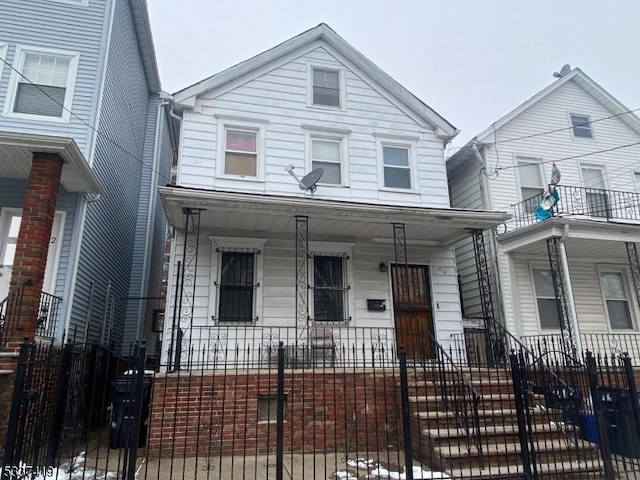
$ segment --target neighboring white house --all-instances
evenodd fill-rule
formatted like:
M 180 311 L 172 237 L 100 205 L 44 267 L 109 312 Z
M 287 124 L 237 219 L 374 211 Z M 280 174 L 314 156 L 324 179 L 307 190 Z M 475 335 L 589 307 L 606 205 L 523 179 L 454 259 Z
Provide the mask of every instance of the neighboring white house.
M 159 188 L 174 233 L 164 335 L 164 360 L 186 355 L 188 347 L 200 352 L 215 345 L 259 345 L 266 338 L 301 344 L 333 338 L 346 343 L 347 329 L 353 343 L 394 334 L 394 325 L 410 351 L 411 323 L 425 339 L 427 330 L 444 342 L 463 329 L 452 243 L 468 235 L 467 229 L 487 229 L 506 220 L 507 214 L 450 209 L 443 148 L 458 131 L 448 122 L 359 53 L 323 23 L 267 51 L 174 94 L 176 109 L 182 116 L 181 139 L 176 186 Z M 290 165 L 299 177 L 319 166 L 325 170 L 315 192 L 303 191 L 287 170 Z M 396 268 L 406 260 L 410 270 Z M 411 280 L 400 282 L 407 272 Z
M 640 324 L 640 272 L 636 250 L 640 233 L 640 119 L 579 69 L 565 67 L 556 81 L 480 133 L 447 161 L 452 207 L 507 210 L 513 213 L 512 219 L 493 231 L 487 241 L 492 247 L 493 283 L 500 286 L 496 306 L 510 331 L 521 336 L 555 335 L 567 331 L 573 332 L 576 346 L 604 351 L 618 342 L 620 349 L 634 349 L 635 342 L 620 346 L 620 341 L 632 342 Z M 466 317 L 482 317 L 472 246 L 464 240 L 455 246 Z M 554 162 L 562 175 L 556 190 L 560 198 L 545 221 L 536 209 L 549 185 Z

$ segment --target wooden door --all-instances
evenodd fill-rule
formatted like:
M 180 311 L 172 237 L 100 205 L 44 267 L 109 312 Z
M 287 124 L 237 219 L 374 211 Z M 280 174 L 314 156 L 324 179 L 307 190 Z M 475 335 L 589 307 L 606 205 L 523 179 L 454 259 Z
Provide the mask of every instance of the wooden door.
M 432 309 L 428 267 L 415 265 L 391 265 L 395 327 L 398 347 L 403 347 L 407 354 L 408 359 L 434 358 Z

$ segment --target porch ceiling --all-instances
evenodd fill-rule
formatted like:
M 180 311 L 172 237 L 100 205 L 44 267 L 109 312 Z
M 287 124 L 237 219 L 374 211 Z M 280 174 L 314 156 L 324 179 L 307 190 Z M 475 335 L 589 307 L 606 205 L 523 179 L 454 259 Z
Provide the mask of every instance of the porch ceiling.
M 81 192 L 100 193 L 100 187 L 98 181 L 83 155 L 72 138 L 7 132 L 0 132 L 0 178 L 27 179 L 31 168 L 32 157 L 34 152 L 47 153 L 54 153 L 60 155 L 64 162 L 61 180 L 63 187 L 70 192 Z
M 640 225 L 597 221 L 580 218 L 553 218 L 537 224 L 498 236 L 502 251 L 522 255 L 548 255 L 546 240 L 553 237 L 564 237 L 568 257 L 591 258 L 595 260 L 616 259 L 627 259 L 625 242 L 640 242 Z
M 487 229 L 504 222 L 511 216 L 504 212 L 494 212 L 395 206 L 327 200 L 316 198 L 236 193 L 175 187 L 160 187 L 160 193 L 169 222 L 176 228 L 184 228 L 184 208 L 197 208 L 204 209 L 201 213 L 201 228 L 262 232 L 295 233 L 295 215 L 305 215 L 309 217 L 309 234 L 315 236 L 335 236 L 376 239 L 391 239 L 393 235 L 392 223 L 404 223 L 407 240 L 419 240 L 433 246 L 446 246 L 468 235 L 468 229 L 476 228 Z

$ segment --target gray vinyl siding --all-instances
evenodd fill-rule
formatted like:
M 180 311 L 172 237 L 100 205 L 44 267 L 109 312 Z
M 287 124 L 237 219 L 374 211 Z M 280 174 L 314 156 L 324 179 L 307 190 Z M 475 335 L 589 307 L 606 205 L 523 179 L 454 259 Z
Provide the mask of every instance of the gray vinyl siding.
M 464 308 L 463 315 L 467 318 L 480 318 L 482 314 L 482 305 L 478 287 L 478 281 L 475 255 L 472 238 L 469 236 L 455 244 L 456 262 Z M 449 189 L 451 200 L 451 207 L 478 210 L 486 209 L 483 199 L 482 190 L 481 167 L 475 158 L 471 158 L 464 166 L 453 171 L 449 170 Z M 488 253 L 490 242 L 489 236 L 485 234 L 485 240 Z
M 69 260 L 72 241 L 73 228 L 76 217 L 76 207 L 78 194 L 74 193 L 68 193 L 61 187 L 58 193 L 56 211 L 65 213 L 64 228 L 61 243 L 55 287 L 55 291 L 47 292 L 63 298 L 62 310 L 60 313 L 60 319 L 64 319 L 64 313 L 68 307 L 68 299 L 64 297 L 65 282 L 69 280 Z M 21 209 L 23 206 L 23 200 L 26 187 L 26 180 L 0 178 L 0 208 L 12 208 Z M 62 321 L 59 321 L 59 328 L 63 328 Z
M 71 327 L 78 326 L 83 332 L 89 309 L 91 285 L 95 287 L 87 337 L 89 341 L 98 340 L 104 318 L 105 300 L 107 282 L 111 281 L 111 294 L 115 299 L 115 319 L 109 342 L 117 346 L 122 344 L 124 330 L 125 306 L 124 298 L 129 297 L 129 278 L 133 265 L 133 246 L 135 241 L 144 153 L 149 93 L 140 55 L 128 0 L 116 0 L 111 41 L 109 48 L 104 91 L 93 165 L 93 169 L 103 189 L 101 200 L 88 205 L 77 273 L 74 303 L 70 319 Z
M 83 153 L 88 157 L 92 132 L 88 125 L 93 125 L 99 87 L 99 83 L 103 53 L 102 44 L 105 31 L 105 19 L 108 14 L 107 0 L 91 0 L 88 6 L 71 5 L 47 0 L 1 0 L 0 5 L 0 43 L 8 43 L 7 62 L 12 65 L 15 61 L 16 45 L 39 47 L 77 52 L 80 56 L 72 106 L 72 115 L 68 123 L 49 121 L 45 118 L 41 121 L 12 118 L 7 116 L 0 116 L 0 130 L 56 135 L 73 137 Z M 2 64 L 0 68 L 0 112 L 4 106 L 12 71 L 9 67 Z

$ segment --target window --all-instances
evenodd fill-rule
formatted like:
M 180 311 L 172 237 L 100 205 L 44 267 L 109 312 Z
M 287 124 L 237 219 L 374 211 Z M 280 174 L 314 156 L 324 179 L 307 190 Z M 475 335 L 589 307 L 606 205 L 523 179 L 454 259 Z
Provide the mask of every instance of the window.
M 216 280 L 212 283 L 216 293 L 211 297 L 217 299 L 212 309 L 212 318 L 218 322 L 243 323 L 253 323 L 257 321 L 262 304 L 261 298 L 262 256 L 260 248 L 266 241 L 262 239 L 232 238 L 226 237 L 210 237 L 214 245 L 212 272 L 214 272 Z
M 353 244 L 334 242 L 308 242 L 311 253 L 310 258 L 310 278 L 312 297 L 310 302 L 312 319 L 316 322 L 347 323 L 352 317 L 353 296 L 350 286 L 353 282 L 351 256 Z
M 257 132 L 228 129 L 226 132 L 225 155 L 225 167 L 224 172 L 225 174 L 257 177 Z
M 410 159 L 410 148 L 403 146 L 382 145 L 384 187 L 390 188 L 407 189 L 411 189 L 412 185 Z
M 611 216 L 611 212 L 608 195 L 606 189 L 604 174 L 604 168 L 599 166 L 582 166 L 581 170 L 585 192 L 587 211 L 588 214 L 596 217 L 607 217 Z
M 572 129 L 573 137 L 576 138 L 593 138 L 593 133 L 591 128 L 590 117 L 586 115 L 571 114 L 570 117 Z
M 537 307 L 540 323 L 542 329 L 560 329 L 561 325 L 557 302 L 554 289 L 552 274 L 549 269 L 540 269 L 534 268 L 532 271 Z
M 541 200 L 538 196 L 542 194 L 545 189 L 545 185 L 541 169 L 541 160 L 528 160 L 517 159 L 517 168 L 521 197 L 524 204 L 524 209 L 526 213 L 532 213 Z
M 612 329 L 632 329 L 633 325 L 627 291 L 622 270 L 616 271 L 600 271 L 600 279 L 603 296 L 605 301 L 608 318 Z
M 636 172 L 638 171 L 634 172 L 634 177 L 635 189 L 636 193 L 640 193 L 640 172 Z
M 64 121 L 69 121 L 78 62 L 78 54 L 67 52 L 62 52 L 46 49 L 36 49 L 17 47 L 16 52 L 16 72 L 13 73 L 4 113 L 10 115 L 28 118 L 36 117 L 40 119 L 47 117 L 52 120 L 60 119 Z
M 312 104 L 317 105 L 341 107 L 340 96 L 340 71 L 314 67 L 312 70 Z
M 343 173 L 344 155 L 344 139 L 341 137 L 309 136 L 308 138 L 310 145 L 311 168 L 321 168 L 325 171 L 320 181 L 321 184 L 341 185 L 345 184 L 345 173 Z

